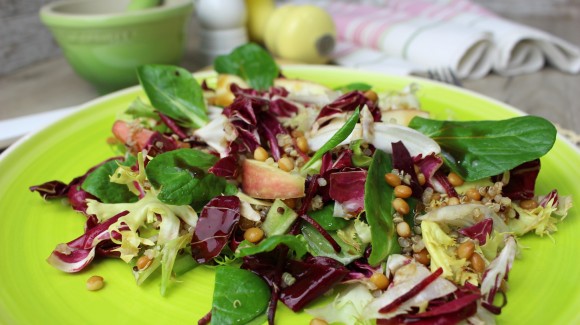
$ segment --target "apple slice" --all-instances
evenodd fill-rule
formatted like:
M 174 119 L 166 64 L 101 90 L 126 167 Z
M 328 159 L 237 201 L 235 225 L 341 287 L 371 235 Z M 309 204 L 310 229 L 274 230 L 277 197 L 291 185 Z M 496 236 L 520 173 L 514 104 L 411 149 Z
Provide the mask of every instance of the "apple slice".
M 242 188 L 245 194 L 255 198 L 266 199 L 282 199 L 299 198 L 305 196 L 305 183 L 306 179 L 298 174 L 293 174 L 282 170 L 263 162 L 251 159 L 246 159 L 242 164 Z
M 155 132 L 144 128 L 132 126 L 128 123 L 122 120 L 118 120 L 113 123 L 112 131 L 115 137 L 120 141 L 130 147 L 134 148 L 136 152 L 140 152 L 148 144 L 149 140 L 154 133 Z
M 397 109 L 393 110 L 388 110 L 382 111 L 382 121 L 391 123 L 392 122 L 404 126 L 408 126 L 410 122 L 414 117 L 418 116 L 426 118 L 429 118 L 429 113 L 425 111 L 413 109 Z

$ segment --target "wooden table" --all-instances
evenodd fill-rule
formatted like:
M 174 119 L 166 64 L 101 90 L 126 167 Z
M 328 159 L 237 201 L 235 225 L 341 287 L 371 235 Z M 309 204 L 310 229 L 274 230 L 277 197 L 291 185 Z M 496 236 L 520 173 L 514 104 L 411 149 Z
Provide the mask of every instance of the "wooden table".
M 464 81 L 464 87 L 499 100 L 516 107 L 530 114 L 542 116 L 556 123 L 559 127 L 580 133 L 580 75 L 569 75 L 546 67 L 541 72 L 515 77 L 504 77 L 493 74 L 479 80 Z M 27 67 L 9 75 L 0 78 L 0 120 L 81 104 L 100 95 L 89 84 L 74 73 L 63 57 L 57 57 Z M 580 45 L 580 20 L 545 18 L 534 18 L 520 19 L 519 21 L 529 25 L 538 27 Z M 192 71 L 203 67 L 193 59 L 192 49 L 196 46 L 194 41 L 183 65 Z

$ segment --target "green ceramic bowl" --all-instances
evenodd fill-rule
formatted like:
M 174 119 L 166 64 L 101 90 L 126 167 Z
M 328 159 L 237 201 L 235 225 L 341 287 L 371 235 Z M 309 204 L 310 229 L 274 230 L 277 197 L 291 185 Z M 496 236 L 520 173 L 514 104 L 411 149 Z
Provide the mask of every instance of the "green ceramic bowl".
M 101 0 L 97 1 L 79 0 L 76 1 L 61 1 L 48 4 L 41 9 L 40 16 L 44 24 L 49 28 L 70 64 L 79 75 L 93 84 L 99 92 L 104 93 L 129 86 L 137 83 L 135 68 L 143 64 L 154 63 L 179 64 L 185 51 L 187 26 L 193 10 L 192 0 L 166 0 L 162 6 L 138 10 L 128 10 L 130 0 Z

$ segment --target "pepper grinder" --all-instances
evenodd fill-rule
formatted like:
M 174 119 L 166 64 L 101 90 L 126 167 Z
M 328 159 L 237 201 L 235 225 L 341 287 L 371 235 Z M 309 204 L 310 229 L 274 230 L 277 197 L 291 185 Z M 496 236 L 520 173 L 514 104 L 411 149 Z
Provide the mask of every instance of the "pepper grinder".
M 196 0 L 196 13 L 200 26 L 199 33 L 200 39 L 199 52 L 204 65 L 212 64 L 215 57 L 229 53 L 237 47 L 248 42 L 248 33 L 246 29 L 247 12 L 245 2 L 245 0 Z

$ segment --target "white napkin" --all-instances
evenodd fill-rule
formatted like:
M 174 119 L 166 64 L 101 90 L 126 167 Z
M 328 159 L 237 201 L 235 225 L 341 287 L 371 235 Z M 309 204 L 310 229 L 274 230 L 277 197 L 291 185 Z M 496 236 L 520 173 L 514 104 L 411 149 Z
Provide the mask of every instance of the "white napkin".
M 332 0 L 317 0 L 313 1 L 292 1 L 318 5 L 328 11 L 333 18 L 337 27 L 338 43 L 333 59 L 338 65 L 403 74 L 423 72 L 430 68 L 453 68 L 460 78 L 480 78 L 493 71 L 503 75 L 514 75 L 539 71 L 547 63 L 565 72 L 574 73 L 580 72 L 580 48 L 548 33 L 501 18 L 486 9 L 467 0 L 378 0 L 355 3 Z

